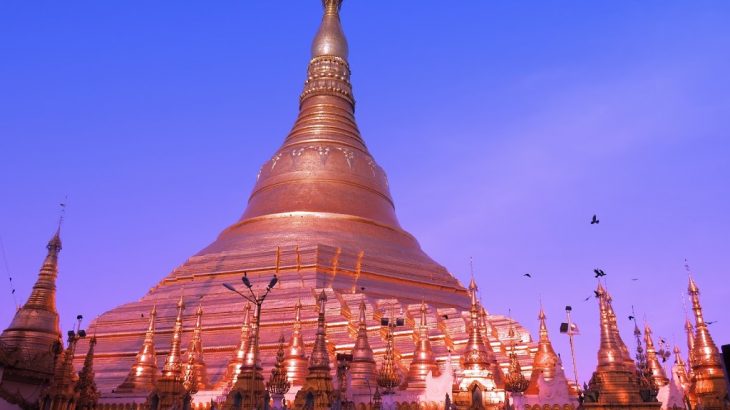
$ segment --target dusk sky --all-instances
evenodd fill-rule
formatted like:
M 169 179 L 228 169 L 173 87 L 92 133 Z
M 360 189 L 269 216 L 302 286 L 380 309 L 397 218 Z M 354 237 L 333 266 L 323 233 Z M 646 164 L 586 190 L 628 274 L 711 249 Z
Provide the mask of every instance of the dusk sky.
M 511 314 L 536 335 L 540 297 L 545 308 L 552 340 L 572 376 L 567 339 L 557 331 L 569 303 L 582 334 L 576 338 L 580 380 L 587 380 L 595 367 L 598 344 L 598 309 L 592 297 L 594 268 L 605 269 L 624 340 L 634 352 L 630 306 L 654 328 L 654 335 L 678 344 L 686 356 L 683 303 L 687 286 L 686 257 L 701 290 L 705 316 L 717 345 L 730 343 L 730 319 L 724 316 L 730 294 L 730 59 L 730 2 L 602 1 L 465 2 L 347 0 L 341 15 L 349 43 L 359 127 L 371 152 L 387 173 L 401 224 L 418 239 L 427 253 L 468 284 L 470 255 L 485 306 L 492 313 Z M 7 264 L 0 252 L 0 327 L 8 326 L 15 307 L 6 276 L 13 276 L 18 304 L 27 298 L 58 220 L 60 202 L 68 195 L 58 286 L 58 306 L 65 331 L 80 312 L 89 318 L 139 297 L 179 264 L 214 240 L 218 233 L 241 216 L 259 168 L 282 143 L 296 116 L 312 38 L 321 18 L 318 0 L 179 2 L 106 1 L 34 2 L 9 0 L 0 3 L 0 228 Z M 595 212 L 602 223 L 588 224 Z

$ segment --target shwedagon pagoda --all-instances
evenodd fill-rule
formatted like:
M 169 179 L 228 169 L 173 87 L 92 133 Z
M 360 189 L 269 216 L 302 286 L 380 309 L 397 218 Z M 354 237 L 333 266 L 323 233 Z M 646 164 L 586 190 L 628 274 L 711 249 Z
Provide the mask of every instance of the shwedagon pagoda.
M 416 239 L 398 224 L 385 172 L 370 154 L 356 124 L 347 45 L 339 15 L 342 0 L 323 0 L 323 19 L 314 39 L 298 117 L 281 147 L 262 165 L 242 218 L 221 232 L 216 240 L 170 273 L 140 299 L 117 307 L 96 318 L 85 331 L 79 326 L 62 336 L 55 301 L 58 266 L 62 245 L 60 228 L 52 237 L 32 293 L 0 336 L 0 409 L 262 409 L 266 408 L 331 409 L 730 409 L 727 374 L 719 350 L 704 319 L 698 284 L 690 277 L 687 290 L 694 318 L 684 323 L 687 345 L 661 350 L 648 325 L 635 329 L 637 350 L 632 353 L 619 331 L 610 291 L 600 280 L 595 292 L 600 333 L 596 368 L 588 384 L 578 385 L 551 344 L 548 322 L 554 329 L 559 322 L 538 310 L 539 334 L 534 337 L 509 317 L 489 313 L 482 304 L 475 279 L 466 287 L 422 251 Z M 669 373 L 661 363 L 668 358 L 673 364 Z

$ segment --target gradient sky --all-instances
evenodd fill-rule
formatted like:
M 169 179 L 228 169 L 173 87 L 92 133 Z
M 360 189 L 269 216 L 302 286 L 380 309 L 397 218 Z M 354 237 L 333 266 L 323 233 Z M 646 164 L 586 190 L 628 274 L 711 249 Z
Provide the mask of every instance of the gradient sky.
M 590 273 L 595 266 L 606 270 L 624 340 L 634 349 L 628 315 L 632 307 L 652 325 L 656 334 L 684 346 L 682 299 L 688 282 L 683 259 L 688 258 L 700 287 L 707 320 L 719 320 L 710 328 L 717 344 L 730 343 L 730 319 L 720 316 L 727 310 L 730 246 L 730 2 L 680 2 L 652 1 L 467 2 L 348 0 L 343 7 L 343 22 L 349 41 L 359 125 L 370 150 L 387 172 L 401 224 L 418 238 L 423 248 L 466 284 L 471 255 L 486 307 L 493 313 L 509 312 L 535 333 L 541 295 L 556 349 L 568 358 L 567 340 L 556 332 L 566 304 L 571 304 L 582 333 L 577 340 L 580 379 L 587 379 L 595 367 L 598 344 L 598 313 L 595 301 L 583 302 L 597 284 Z M 318 0 L 262 1 L 110 1 L 36 2 L 9 0 L 0 5 L 0 232 L 20 303 L 28 296 L 58 217 L 58 203 L 69 195 L 60 265 L 58 304 L 64 328 L 69 328 L 78 312 L 90 318 L 119 304 L 139 298 L 162 277 L 213 240 L 220 231 L 240 217 L 258 169 L 279 146 L 293 122 L 309 56 L 309 45 L 322 13 Z M 0 326 L 7 326 L 15 309 L 1 259 Z M 600 226 L 588 225 L 592 213 L 599 213 Z

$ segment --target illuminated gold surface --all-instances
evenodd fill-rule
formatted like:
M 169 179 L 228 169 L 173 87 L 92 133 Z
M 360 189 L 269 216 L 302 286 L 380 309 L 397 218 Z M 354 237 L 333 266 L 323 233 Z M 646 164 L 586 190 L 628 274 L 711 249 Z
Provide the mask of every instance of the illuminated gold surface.
M 350 367 L 350 376 L 351 378 L 350 387 L 354 394 L 369 392 L 370 393 L 376 384 L 377 376 L 377 370 L 373 352 L 368 340 L 368 334 L 366 314 L 366 306 L 364 300 L 361 300 L 359 307 L 359 316 L 356 341 L 352 351 L 353 358 Z
M 329 353 L 327 348 L 326 329 L 326 307 L 327 297 L 325 291 L 322 290 L 318 299 L 319 310 L 316 336 L 309 360 L 308 372 L 303 386 L 296 395 L 294 406 L 297 408 L 310 407 L 307 403 L 312 402 L 312 409 L 321 410 L 330 409 L 332 402 L 332 397 L 333 389 Z
M 25 304 L 17 310 L 11 323 L 0 335 L 0 364 L 4 366 L 3 378 L 8 379 L 16 379 L 29 381 L 35 379 L 34 383 L 41 384 L 51 378 L 54 373 L 55 353 L 61 348 L 61 339 L 58 314 L 56 308 L 56 281 L 58 273 L 58 256 L 62 248 L 61 235 L 58 229 L 47 245 L 47 253 L 29 297 Z
M 657 387 L 661 387 L 667 385 L 669 381 L 657 355 L 657 352 L 653 342 L 652 331 L 649 325 L 645 323 L 644 336 L 644 340 L 646 348 L 646 355 L 647 365 L 651 373 L 653 380 Z
M 422 302 L 420 309 L 420 323 L 418 330 L 413 357 L 410 364 L 406 380 L 408 389 L 424 389 L 426 386 L 426 376 L 430 373 L 435 377 L 440 375 L 439 369 L 431 345 L 429 337 L 429 329 L 427 321 L 427 308 L 425 302 Z
M 695 327 L 694 344 L 692 352 L 692 368 L 691 391 L 696 397 L 698 407 L 702 409 L 713 410 L 727 409 L 730 405 L 727 401 L 728 390 L 726 377 L 722 363 L 722 358 L 705 322 L 699 297 L 700 292 L 694 280 L 690 277 L 688 291 L 692 304 L 695 320 Z
M 600 345 L 598 353 L 598 365 L 588 384 L 588 388 L 584 393 L 586 398 L 583 404 L 584 408 L 597 409 L 607 409 L 657 408 L 661 407 L 661 402 L 645 402 L 640 393 L 641 386 L 637 374 L 636 366 L 628 355 L 628 349 L 621 339 L 616 323 L 616 317 L 611 305 L 611 298 L 600 283 L 596 291 L 599 307 L 600 331 Z
M 556 368 L 559 364 L 559 359 L 555 351 L 549 338 L 546 322 L 546 316 L 542 306 L 538 315 L 539 325 L 539 336 L 537 348 L 533 362 L 533 368 L 528 389 L 524 392 L 527 394 L 538 394 L 539 390 L 538 385 L 538 380 L 541 375 L 547 381 L 551 381 L 555 376 Z
M 279 346 L 276 357 L 276 362 L 266 386 L 274 402 L 281 402 L 284 396 L 289 390 L 292 384 L 288 381 L 285 365 L 285 339 L 283 335 L 281 335 L 279 341 Z
M 125 401 L 109 392 L 122 382 L 134 364 L 147 325 L 138 319 L 156 302 L 158 307 L 156 346 L 172 346 L 176 300 L 184 286 L 185 294 L 202 304 L 206 316 L 201 331 L 205 341 L 204 352 L 209 379 L 218 394 L 227 395 L 236 367 L 231 361 L 241 346 L 239 334 L 241 319 L 240 297 L 224 289 L 220 284 L 238 282 L 245 271 L 256 289 L 261 289 L 275 271 L 280 279 L 261 312 L 260 363 L 267 370 L 275 365 L 278 336 L 283 333 L 291 342 L 286 355 L 287 374 L 294 387 L 302 386 L 307 370 L 305 353 L 316 340 L 317 294 L 324 288 L 330 300 L 325 311 L 330 353 L 349 353 L 357 339 L 351 314 L 362 299 L 372 308 L 372 320 L 378 322 L 384 305 L 411 311 L 422 299 L 429 300 L 429 339 L 435 360 L 442 366 L 450 352 L 460 358 L 468 342 L 470 319 L 461 315 L 471 307 L 465 289 L 452 275 L 423 252 L 414 237 L 399 227 L 385 173 L 368 151 L 355 122 L 353 96 L 344 34 L 337 13 L 341 2 L 328 4 L 312 50 L 341 50 L 314 53 L 308 67 L 298 117 L 283 144 L 262 167 L 241 219 L 223 231 L 216 241 L 180 265 L 138 301 L 123 305 L 104 314 L 94 322 L 99 340 L 95 361 L 98 385 L 109 400 Z M 395 370 L 409 369 L 413 356 L 413 340 L 420 329 L 410 318 L 391 338 Z M 490 334 L 487 341 L 498 351 L 488 369 L 498 378 L 500 365 L 506 368 L 509 362 L 500 340 L 508 323 L 504 317 L 489 316 Z M 369 341 L 375 360 L 381 362 L 386 350 L 386 332 L 374 332 L 372 323 Z M 297 298 L 303 302 L 297 326 L 292 324 Z M 523 369 L 531 368 L 531 354 L 519 355 Z M 531 343 L 527 337 L 517 348 L 527 352 Z M 186 323 L 194 321 L 192 312 L 182 318 Z M 160 356 L 170 352 L 158 349 Z
M 129 393 L 135 391 L 152 391 L 157 380 L 158 374 L 157 359 L 154 342 L 155 330 L 156 306 L 153 307 L 149 315 L 149 324 L 141 347 L 138 353 L 126 379 L 120 386 L 115 389 L 115 392 L 124 393 Z
M 225 374 L 223 376 L 219 381 L 217 385 L 218 388 L 223 390 L 228 389 L 235 383 L 241 370 L 241 367 L 244 363 L 247 352 L 248 352 L 250 336 L 250 323 L 251 317 L 250 308 L 250 304 L 247 303 L 244 308 L 243 315 L 243 324 L 241 328 L 240 339 L 238 346 L 227 365 Z
M 301 311 L 302 307 L 301 300 L 298 300 L 295 309 L 295 317 L 290 340 L 287 349 L 285 357 L 287 376 L 291 383 L 298 386 L 303 385 L 308 369 L 308 361 L 306 357 L 304 343 L 301 331 L 302 326 L 301 321 Z
M 196 324 L 194 330 L 193 336 L 186 352 L 185 366 L 183 372 L 184 384 L 186 389 L 191 392 L 195 392 L 206 389 L 208 385 L 207 370 L 203 356 L 202 337 L 202 317 L 203 313 L 202 306 L 199 306 L 196 312 Z

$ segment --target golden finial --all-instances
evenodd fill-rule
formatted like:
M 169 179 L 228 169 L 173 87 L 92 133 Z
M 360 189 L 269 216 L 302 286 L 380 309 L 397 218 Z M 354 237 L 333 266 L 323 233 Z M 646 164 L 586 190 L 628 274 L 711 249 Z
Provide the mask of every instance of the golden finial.
M 415 345 L 414 354 L 409 368 L 407 380 L 409 389 L 416 388 L 425 388 L 426 378 L 429 372 L 434 376 L 439 376 L 439 369 L 434 355 L 432 349 L 428 333 L 427 316 L 427 308 L 424 300 L 420 307 L 420 324 L 418 327 L 418 338 Z
M 383 360 L 377 376 L 377 385 L 384 389 L 382 394 L 386 395 L 393 394 L 396 387 L 400 385 L 401 381 L 401 376 L 397 368 L 395 352 L 393 329 L 396 325 L 397 322 L 394 316 L 389 319 L 386 340 L 386 348 Z
M 659 387 L 663 386 L 669 383 L 669 379 L 667 377 L 663 367 L 659 361 L 659 360 L 652 336 L 652 331 L 647 322 L 644 327 L 644 343 L 646 347 L 646 355 L 647 365 L 655 384 Z
M 310 373 L 314 369 L 325 369 L 329 370 L 330 366 L 329 360 L 329 356 L 326 345 L 326 327 L 325 318 L 327 296 L 323 288 L 318 298 L 319 308 L 318 323 L 315 340 L 312 353 L 310 357 L 309 366 Z
M 295 306 L 293 329 L 291 337 L 287 349 L 285 359 L 288 380 L 294 385 L 302 385 L 308 370 L 308 362 L 305 355 L 304 347 L 304 343 L 301 332 L 301 312 L 302 306 L 300 298 Z
M 163 368 L 163 375 L 167 377 L 173 378 L 182 376 L 181 369 L 182 365 L 181 360 L 181 343 L 183 328 L 183 324 L 182 317 L 185 305 L 184 306 L 183 296 L 181 295 L 177 303 L 177 313 L 171 343 L 171 347 Z
M 527 390 L 529 383 L 522 373 L 521 367 L 517 358 L 517 356 L 513 351 L 510 355 L 510 364 L 508 373 L 505 378 L 505 390 L 506 390 L 514 394 L 520 394 Z
M 704 320 L 701 303 L 699 298 L 700 292 L 698 287 L 690 275 L 688 291 L 691 298 L 695 319 L 695 326 L 694 345 L 692 351 L 692 381 L 698 401 L 698 408 L 721 408 L 728 393 L 727 385 L 722 365 L 722 358 L 718 349 L 710 334 L 707 324 Z
M 196 311 L 196 322 L 191 340 L 186 353 L 187 357 L 187 362 L 184 371 L 184 386 L 188 391 L 195 392 L 207 388 L 208 383 L 207 376 L 207 371 L 203 355 L 202 338 L 202 320 L 203 310 L 201 304 Z
M 143 342 L 127 377 L 125 380 L 115 391 L 121 392 L 144 391 L 151 391 L 156 383 L 158 371 L 154 340 L 156 316 L 157 315 L 156 306 L 155 304 L 150 312 L 148 325 Z
M 353 359 L 350 365 L 350 387 L 355 391 L 370 391 L 369 387 L 373 380 L 377 380 L 377 372 L 373 352 L 369 342 L 367 334 L 366 311 L 366 306 L 364 298 L 362 298 L 359 305 L 359 316 L 357 336 L 352 352 Z
M 342 5 L 343 0 L 324 0 L 322 1 L 326 16 L 327 15 L 338 15 L 340 9 Z

